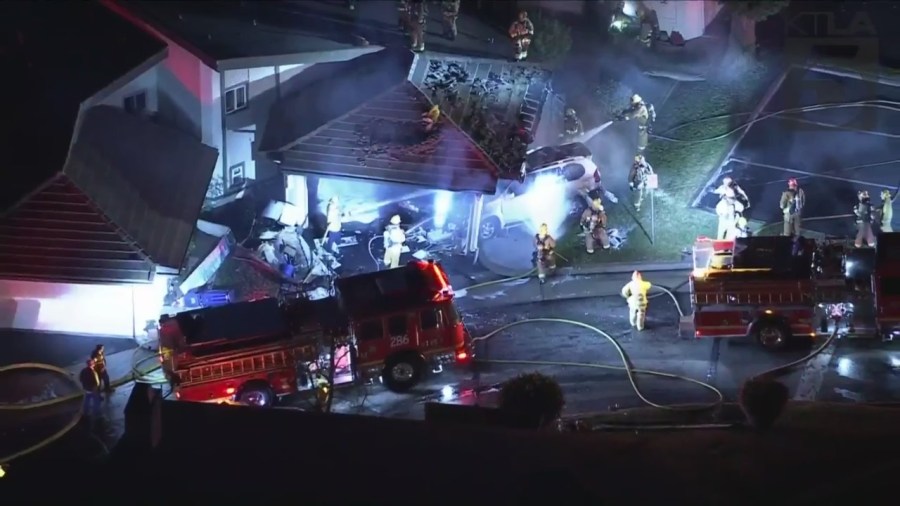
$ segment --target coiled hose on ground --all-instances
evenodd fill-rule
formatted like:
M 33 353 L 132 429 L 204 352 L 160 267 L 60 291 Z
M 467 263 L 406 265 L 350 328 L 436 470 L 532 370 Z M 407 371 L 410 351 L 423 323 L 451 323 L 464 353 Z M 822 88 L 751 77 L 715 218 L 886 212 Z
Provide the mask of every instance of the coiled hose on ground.
M 71 402 L 78 400 L 78 406 L 70 421 L 58 431 L 49 437 L 29 447 L 8 455 L 0 455 L 0 465 L 6 464 L 14 460 L 36 452 L 59 440 L 77 426 L 84 413 L 84 393 L 78 380 L 67 370 L 46 364 L 32 363 L 23 363 L 0 367 L 0 374 L 11 371 L 18 370 L 40 369 L 56 373 L 61 377 L 72 384 L 75 393 L 68 395 L 34 403 L 24 404 L 0 404 L 0 412 L 18 412 L 39 409 Z M 109 383 L 112 388 L 117 388 L 134 381 L 155 384 L 162 384 L 166 381 L 148 377 L 151 373 L 159 369 L 158 356 L 152 355 L 138 360 L 137 355 L 141 348 L 136 348 L 132 356 L 130 373 Z M 150 361 L 155 363 L 149 367 L 140 367 Z

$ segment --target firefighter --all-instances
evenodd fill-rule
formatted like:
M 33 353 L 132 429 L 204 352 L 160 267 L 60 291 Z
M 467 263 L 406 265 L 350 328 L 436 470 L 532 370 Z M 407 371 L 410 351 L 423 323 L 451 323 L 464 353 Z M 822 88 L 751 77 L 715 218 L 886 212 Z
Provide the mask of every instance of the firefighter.
M 84 411 L 88 418 L 92 420 L 100 416 L 102 397 L 100 392 L 101 384 L 101 379 L 96 368 L 96 364 L 94 359 L 88 359 L 86 363 L 86 367 L 82 369 L 79 375 L 79 379 L 85 395 L 85 402 Z
M 518 18 L 511 25 L 509 29 L 509 34 L 515 46 L 515 61 L 521 61 L 527 58 L 529 46 L 534 35 L 534 26 L 525 10 L 521 10 L 518 14 Z
M 629 307 L 629 317 L 630 325 L 640 331 L 644 330 L 645 326 L 646 312 L 648 304 L 648 293 L 651 287 L 651 283 L 643 280 L 640 271 L 633 271 L 632 280 L 623 287 L 621 291 L 622 297 L 626 299 Z
M 801 225 L 802 221 L 802 211 L 805 205 L 805 194 L 802 188 L 800 188 L 796 178 L 790 178 L 788 181 L 788 189 L 782 193 L 780 201 L 780 207 L 783 213 L 784 225 L 783 236 L 800 236 Z
M 747 238 L 752 236 L 752 232 L 750 230 L 748 221 L 745 217 L 741 216 L 737 220 L 735 224 L 735 229 L 732 235 L 736 238 Z
M 440 109 L 438 105 L 433 105 L 429 110 L 422 114 L 422 122 L 425 132 L 428 133 L 434 129 L 438 122 L 440 118 L 441 113 Z
M 604 250 L 610 249 L 610 243 L 607 231 L 607 216 L 600 198 L 595 198 L 587 209 L 583 213 L 581 219 L 581 225 L 585 235 L 585 244 L 587 253 L 592 254 L 595 252 L 594 247 L 598 241 Z
M 460 0 L 442 0 L 441 4 L 442 10 L 442 17 L 444 29 L 444 37 L 452 41 L 456 40 L 457 34 L 457 21 L 460 5 Z
M 618 114 L 615 119 L 618 121 L 628 121 L 634 119 L 638 125 L 638 136 L 637 149 L 639 154 L 642 154 L 646 148 L 649 141 L 649 136 L 652 131 L 652 125 L 656 119 L 655 108 L 650 104 L 645 103 L 642 97 L 635 93 L 631 98 L 629 107 Z
M 629 190 L 638 192 L 635 204 L 635 210 L 640 210 L 647 186 L 648 178 L 653 172 L 652 166 L 648 163 L 643 155 L 639 154 L 634 157 L 634 161 L 629 174 Z
M 325 250 L 331 250 L 336 256 L 340 253 L 338 244 L 341 242 L 342 228 L 342 217 L 340 204 L 337 196 L 332 196 L 329 201 L 326 208 L 326 239 L 324 244 Z
M 573 108 L 569 108 L 565 110 L 564 123 L 564 133 L 560 136 L 568 141 L 571 141 L 580 136 L 584 133 L 583 124 Z
M 857 227 L 857 233 L 854 244 L 856 248 L 863 247 L 864 242 L 869 247 L 875 246 L 875 237 L 872 229 L 873 213 L 871 201 L 868 192 L 863 190 L 858 192 L 858 202 L 854 207 L 854 214 Z
M 891 194 L 889 189 L 883 189 L 881 193 L 882 202 L 876 212 L 878 224 L 881 232 L 886 233 L 892 232 L 892 217 L 893 213 L 892 204 L 893 203 Z
M 400 263 L 400 258 L 403 247 L 406 241 L 406 235 L 401 226 L 401 217 L 395 214 L 390 220 L 390 224 L 386 227 L 383 235 L 385 252 L 384 259 L 384 264 L 392 269 L 398 267 Z
M 548 224 L 544 223 L 540 225 L 538 233 L 535 236 L 535 261 L 537 266 L 539 281 L 543 284 L 548 274 L 552 275 L 556 267 L 556 260 L 555 255 L 556 241 L 549 233 Z
M 410 6 L 408 0 L 397 0 L 396 3 L 398 19 L 398 26 L 401 31 L 405 33 L 409 33 L 410 17 Z
M 730 188 L 734 192 L 735 196 L 743 205 L 745 210 L 750 207 L 750 203 L 749 198 L 744 190 L 730 177 L 726 176 L 722 181 L 722 184 L 713 192 L 721 196 L 725 195 L 726 190 Z
M 98 344 L 91 354 L 91 358 L 94 362 L 96 373 L 98 374 L 103 391 L 108 393 L 113 391 L 110 385 L 110 378 L 108 372 L 104 345 Z
M 411 49 L 415 52 L 423 52 L 425 49 L 425 33 L 428 13 L 427 6 L 424 0 L 409 0 L 409 22 L 411 38 Z
M 737 220 L 742 217 L 744 209 L 743 205 L 737 198 L 734 190 L 730 188 L 726 188 L 715 209 L 718 221 L 717 239 L 734 239 L 733 235 L 736 230 Z

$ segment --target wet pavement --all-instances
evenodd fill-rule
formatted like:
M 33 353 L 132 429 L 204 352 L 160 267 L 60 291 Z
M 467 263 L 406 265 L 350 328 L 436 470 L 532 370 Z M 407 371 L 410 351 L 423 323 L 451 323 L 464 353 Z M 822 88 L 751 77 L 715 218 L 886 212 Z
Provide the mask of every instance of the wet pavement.
M 808 196 L 803 228 L 829 235 L 845 236 L 853 233 L 854 225 L 850 216 L 858 190 L 867 190 L 877 203 L 882 189 L 896 191 L 900 182 L 896 170 L 900 163 L 896 155 L 900 147 L 900 116 L 893 104 L 900 102 L 900 88 L 803 69 L 794 69 L 787 77 L 781 87 L 764 109 L 763 116 L 780 111 L 816 105 L 881 100 L 890 102 L 877 107 L 846 107 L 795 113 L 763 119 L 754 124 L 735 149 L 732 161 L 723 168 L 723 175 L 727 173 L 740 183 L 751 199 L 750 217 L 763 223 L 779 222 L 781 218 L 778 202 L 789 178 L 797 178 Z M 718 198 L 708 193 L 700 202 L 700 207 L 712 210 Z M 721 175 L 708 183 L 706 190 L 711 192 L 719 183 Z

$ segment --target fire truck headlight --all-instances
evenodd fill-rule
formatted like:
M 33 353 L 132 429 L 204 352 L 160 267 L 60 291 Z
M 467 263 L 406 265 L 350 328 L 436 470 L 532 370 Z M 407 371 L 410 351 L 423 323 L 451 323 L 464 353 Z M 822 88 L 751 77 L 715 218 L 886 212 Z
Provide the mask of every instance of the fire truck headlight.
M 436 228 L 442 228 L 446 223 L 449 214 L 452 208 L 453 200 L 453 193 L 446 191 L 438 191 L 435 196 L 434 209 L 434 224 Z
M 524 207 L 530 215 L 532 232 L 536 233 L 543 222 L 548 225 L 549 233 L 556 238 L 567 215 L 570 205 L 567 199 L 565 181 L 556 174 L 549 173 L 537 176 L 530 191 L 521 198 L 525 199 Z

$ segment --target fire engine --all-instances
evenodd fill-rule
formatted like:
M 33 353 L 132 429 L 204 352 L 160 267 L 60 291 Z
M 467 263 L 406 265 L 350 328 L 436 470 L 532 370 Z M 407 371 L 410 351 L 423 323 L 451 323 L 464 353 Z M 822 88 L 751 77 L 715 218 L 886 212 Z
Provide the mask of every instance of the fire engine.
M 337 280 L 335 296 L 317 300 L 297 299 L 284 301 L 265 299 L 185 312 L 160 318 L 160 359 L 163 369 L 177 399 L 206 402 L 234 402 L 261 406 L 273 404 L 279 397 L 316 386 L 308 372 L 317 370 L 316 364 L 333 364 L 334 386 L 380 380 L 392 391 L 403 392 L 418 384 L 429 371 L 440 372 L 444 365 L 467 363 L 473 355 L 471 338 L 454 304 L 454 294 L 445 271 L 437 262 L 413 261 L 406 266 Z
M 900 261 L 900 233 L 880 234 L 875 248 L 854 248 L 851 240 L 818 240 L 784 237 L 755 237 L 721 241 L 700 237 L 693 246 L 693 270 L 689 278 L 692 313 L 682 319 L 681 331 L 691 332 L 696 338 L 751 336 L 767 349 L 783 349 L 795 338 L 813 339 L 829 330 L 832 317 L 840 315 L 848 325 L 848 331 L 857 337 L 878 336 L 888 340 L 900 334 Z

